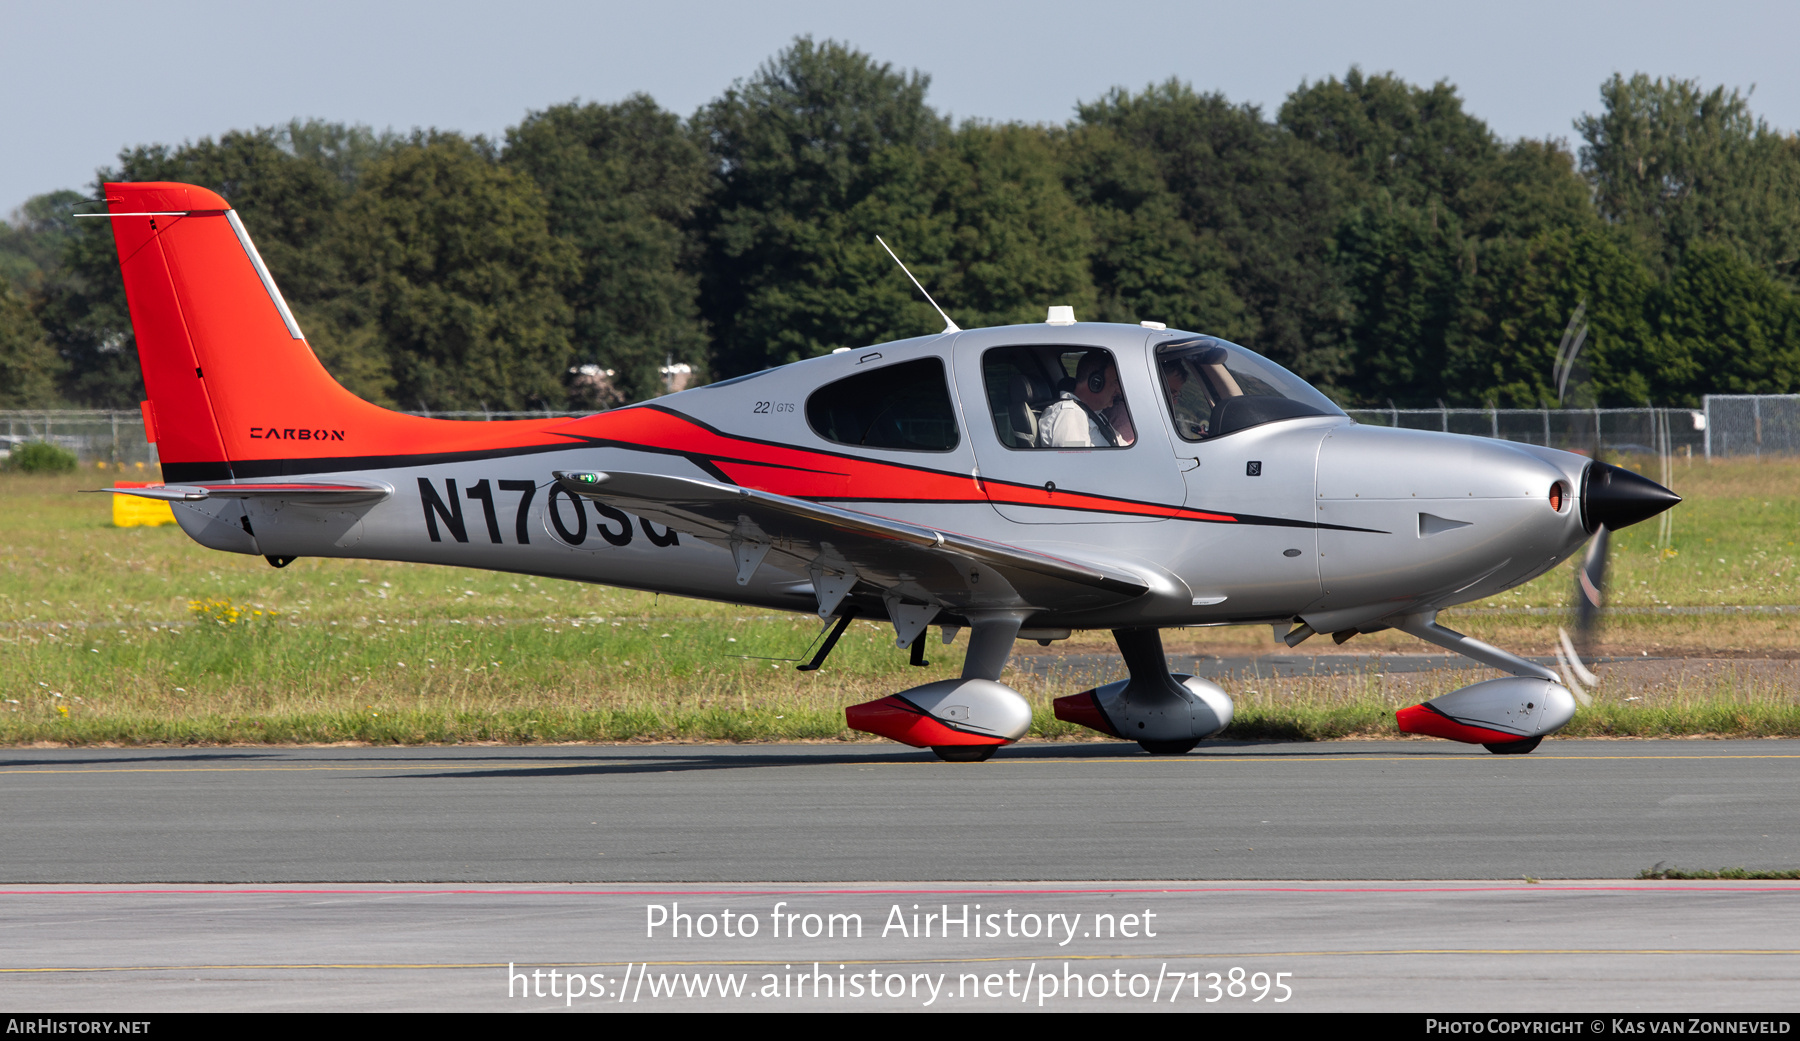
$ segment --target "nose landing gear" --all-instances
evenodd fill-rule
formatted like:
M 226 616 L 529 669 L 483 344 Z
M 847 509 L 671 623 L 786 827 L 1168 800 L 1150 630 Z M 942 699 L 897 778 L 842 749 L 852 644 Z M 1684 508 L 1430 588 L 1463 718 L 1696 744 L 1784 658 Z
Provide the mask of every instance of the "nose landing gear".
M 1490 753 L 1506 755 L 1528 754 L 1536 748 L 1543 737 L 1564 727 L 1575 715 L 1576 700 L 1554 671 L 1436 624 L 1435 612 L 1405 617 L 1396 628 L 1514 675 L 1476 683 L 1395 713 L 1400 731 L 1483 745 Z

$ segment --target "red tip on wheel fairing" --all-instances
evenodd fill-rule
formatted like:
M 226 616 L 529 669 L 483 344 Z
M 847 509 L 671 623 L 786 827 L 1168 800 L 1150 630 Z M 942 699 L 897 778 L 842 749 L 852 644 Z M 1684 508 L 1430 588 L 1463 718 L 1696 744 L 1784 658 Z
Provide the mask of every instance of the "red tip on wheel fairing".
M 1003 745 L 1011 742 L 999 737 L 972 733 L 956 729 L 933 717 L 897 694 L 872 701 L 847 707 L 845 711 L 848 726 L 853 729 L 889 738 L 914 747 L 985 745 Z
M 1426 705 L 1417 705 L 1396 711 L 1398 728 L 1403 732 L 1443 738 L 1473 744 L 1508 743 L 1520 741 L 1525 735 L 1480 727 L 1458 722 L 1441 712 Z
M 1089 690 L 1077 694 L 1055 699 L 1053 705 L 1056 718 L 1090 728 L 1114 737 L 1122 737 L 1101 709 L 1095 690 Z

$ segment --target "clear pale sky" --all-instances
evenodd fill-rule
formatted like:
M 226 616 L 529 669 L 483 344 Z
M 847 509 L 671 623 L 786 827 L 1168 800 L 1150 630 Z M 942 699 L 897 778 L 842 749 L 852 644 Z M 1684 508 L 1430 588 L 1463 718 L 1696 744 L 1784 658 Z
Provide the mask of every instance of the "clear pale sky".
M 1791 0 L 1447 2 L 1172 2 L 1168 0 L 862 3 L 774 0 L 759 3 L 579 3 L 562 0 L 283 3 L 93 0 L 77 5 L 0 0 L 0 214 L 38 192 L 84 187 L 124 146 L 188 140 L 304 116 L 405 130 L 432 126 L 497 137 L 529 111 L 572 99 L 613 101 L 640 90 L 686 116 L 802 34 L 844 41 L 898 68 L 916 68 L 931 75 L 930 102 L 957 118 L 1058 123 L 1115 84 L 1135 89 L 1172 77 L 1272 111 L 1300 82 L 1342 74 L 1353 64 L 1423 84 L 1446 78 L 1458 87 L 1467 107 L 1505 137 L 1574 137 L 1571 120 L 1598 107 L 1598 86 L 1615 71 L 1697 79 L 1707 86 L 1752 88 L 1751 109 L 1784 131 L 1800 127 L 1800 5 Z

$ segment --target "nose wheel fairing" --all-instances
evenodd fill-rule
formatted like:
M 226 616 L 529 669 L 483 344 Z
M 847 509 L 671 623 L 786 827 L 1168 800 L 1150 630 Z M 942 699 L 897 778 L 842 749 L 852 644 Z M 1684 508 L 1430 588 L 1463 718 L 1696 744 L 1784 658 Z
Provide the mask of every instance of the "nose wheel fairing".
M 1480 682 L 1396 713 L 1396 722 L 1403 732 L 1484 745 L 1508 745 L 1545 736 L 1565 726 L 1573 718 L 1577 704 L 1571 692 L 1555 682 L 1534 677 L 1515 676 Z
M 1394 628 L 1513 675 L 1470 685 L 1427 702 L 1397 711 L 1395 720 L 1402 731 L 1487 746 L 1493 752 L 1528 753 L 1542 737 L 1562 728 L 1573 718 L 1577 706 L 1575 698 L 1553 670 L 1437 624 L 1435 611 L 1393 619 Z

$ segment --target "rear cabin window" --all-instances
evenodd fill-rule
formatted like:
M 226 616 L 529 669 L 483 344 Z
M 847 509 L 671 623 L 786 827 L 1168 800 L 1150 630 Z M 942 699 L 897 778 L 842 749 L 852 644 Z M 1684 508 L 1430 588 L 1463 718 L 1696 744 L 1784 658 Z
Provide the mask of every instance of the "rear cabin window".
M 937 358 L 926 358 L 877 368 L 831 383 L 811 394 L 806 406 L 807 420 L 813 431 L 827 440 L 841 444 L 875 448 L 923 451 L 949 451 L 959 444 L 959 434 L 942 361 Z

